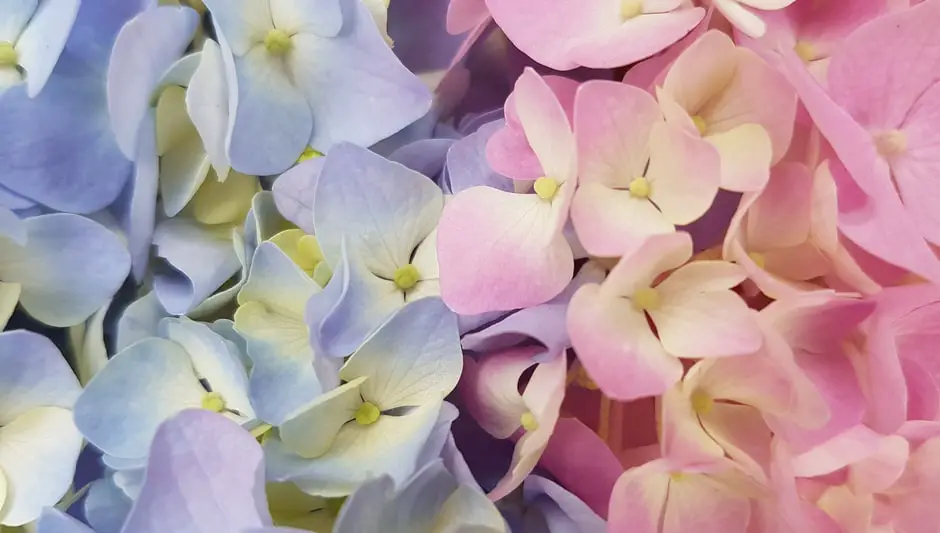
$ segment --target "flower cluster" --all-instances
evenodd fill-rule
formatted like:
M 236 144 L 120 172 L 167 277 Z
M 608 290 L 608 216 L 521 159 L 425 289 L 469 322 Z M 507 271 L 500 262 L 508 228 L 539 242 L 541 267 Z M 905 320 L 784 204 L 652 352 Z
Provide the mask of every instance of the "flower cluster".
M 940 353 L 940 151 L 940 0 L 0 0 L 0 532 L 63 533 L 940 533 Z

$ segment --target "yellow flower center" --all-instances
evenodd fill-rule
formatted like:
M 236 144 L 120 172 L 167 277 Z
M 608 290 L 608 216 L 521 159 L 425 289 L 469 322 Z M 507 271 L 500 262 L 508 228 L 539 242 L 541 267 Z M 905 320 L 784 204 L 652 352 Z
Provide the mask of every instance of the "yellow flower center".
M 671 480 L 674 482 L 680 482 L 686 479 L 687 475 L 681 472 L 672 472 L 670 475 Z
M 694 411 L 700 415 L 706 415 L 712 411 L 715 401 L 707 394 L 701 390 L 697 390 L 692 393 L 690 400 Z
M 629 185 L 629 192 L 634 197 L 643 199 L 648 198 L 651 192 L 650 182 L 644 177 L 639 177 L 634 179 L 633 179 Z
M 531 432 L 536 430 L 539 426 L 538 422 L 535 416 L 532 412 L 527 411 L 520 416 L 520 422 L 525 431 Z
M 808 63 L 818 58 L 816 49 L 811 43 L 804 41 L 799 41 L 794 45 L 794 50 L 798 57 L 800 57 L 804 62 Z
M 694 124 L 700 135 L 705 135 L 707 128 L 707 123 L 703 117 L 699 115 L 696 115 L 691 118 Z
M 907 136 L 904 132 L 897 130 L 890 130 L 875 134 L 874 139 L 877 150 L 879 154 L 886 158 L 900 154 L 906 151 L 908 146 Z
M 18 65 L 18 53 L 14 47 L 13 43 L 4 41 L 0 41 L 0 67 L 13 67 Z
M 642 0 L 622 0 L 620 10 L 622 20 L 625 21 L 632 19 L 643 13 L 643 4 Z
M 657 289 L 650 287 L 644 287 L 635 291 L 632 297 L 632 303 L 637 310 L 646 311 L 656 310 L 661 305 L 660 296 Z
M 273 55 L 283 55 L 290 51 L 293 45 L 290 36 L 284 31 L 277 29 L 271 29 L 265 37 L 264 44 L 269 53 Z
M 397 288 L 403 291 L 407 291 L 413 288 L 417 284 L 420 279 L 420 274 L 416 267 L 410 263 L 397 269 L 393 276 L 393 282 Z
M 363 402 L 356 411 L 354 417 L 356 422 L 361 425 L 369 425 L 374 423 L 379 419 L 381 412 L 375 405 L 369 402 Z
M 557 180 L 547 177 L 539 177 L 534 184 L 534 190 L 537 196 L 543 200 L 547 201 L 551 201 L 557 193 L 560 186 Z
M 765 270 L 766 264 L 766 257 L 764 254 L 757 252 L 749 252 L 748 255 L 751 260 L 760 268 Z
M 223 411 L 226 407 L 225 401 L 221 394 L 214 392 L 208 392 L 203 397 L 201 401 L 201 408 L 218 413 Z
M 296 161 L 297 164 L 319 157 L 322 157 L 324 154 L 314 149 L 308 145 L 303 151 Z

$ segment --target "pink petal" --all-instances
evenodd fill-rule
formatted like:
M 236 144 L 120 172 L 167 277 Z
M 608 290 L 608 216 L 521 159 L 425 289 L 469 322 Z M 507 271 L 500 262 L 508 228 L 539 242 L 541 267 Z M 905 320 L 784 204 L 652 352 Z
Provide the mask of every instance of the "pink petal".
M 618 257 L 642 244 L 644 238 L 651 235 L 673 233 L 675 228 L 648 199 L 634 197 L 628 190 L 612 189 L 596 183 L 589 183 L 579 187 L 575 194 L 571 209 L 571 218 L 579 240 L 586 252 L 599 257 Z
M 935 178 L 940 174 L 940 82 L 925 92 L 910 111 L 901 132 L 906 136 L 907 148 L 905 152 L 889 159 L 893 175 L 905 207 L 912 217 L 922 230 L 925 238 L 933 244 L 940 244 L 940 212 L 935 207 L 940 200 L 940 186 Z
M 659 533 L 661 519 L 668 495 L 670 480 L 667 461 L 657 460 L 629 470 L 619 478 L 612 492 L 608 517 L 608 533 Z
M 702 426 L 740 467 L 756 480 L 765 481 L 770 461 L 770 445 L 772 435 L 759 410 L 751 406 L 726 403 L 717 403 L 710 412 L 700 415 Z
M 650 14 L 642 14 L 624 22 L 610 33 L 598 32 L 575 44 L 570 49 L 568 57 L 578 64 L 592 68 L 613 68 L 637 62 L 663 51 L 693 30 L 705 16 L 705 10 L 701 8 L 682 8 Z
M 626 188 L 634 178 L 643 176 L 650 156 L 648 147 L 652 128 L 658 122 L 663 122 L 662 115 L 656 102 L 649 94 L 632 86 L 610 81 L 592 80 L 581 85 L 576 94 L 574 123 L 578 149 L 579 180 L 582 184 L 597 183 L 611 187 Z
M 521 484 L 528 475 L 535 467 L 548 444 L 557 422 L 566 384 L 567 359 L 562 353 L 558 356 L 537 366 L 523 394 L 527 406 L 535 418 L 538 425 L 536 429 L 526 432 L 516 444 L 509 472 L 502 478 L 488 495 L 491 500 L 496 501 L 506 496 Z
M 537 348 L 512 349 L 483 356 L 479 363 L 469 356 L 464 357 L 464 370 L 459 385 L 459 391 L 464 405 L 480 426 L 494 437 L 500 439 L 508 438 L 519 429 L 521 416 L 529 410 L 519 391 L 519 380 L 525 371 L 536 364 L 533 358 L 539 352 Z
M 766 186 L 748 211 L 746 224 L 748 248 L 761 251 L 796 246 L 802 244 L 809 238 L 811 220 L 814 179 L 812 174 L 805 165 L 794 163 L 784 163 L 775 167 Z
M 486 160 L 494 171 L 514 179 L 534 180 L 544 175 L 541 164 L 530 146 L 523 130 L 518 126 L 514 126 L 508 123 L 494 133 L 486 144 Z
M 876 493 L 885 491 L 902 475 L 908 460 L 910 449 L 909 442 L 902 437 L 894 435 L 882 439 L 873 455 L 865 458 L 851 465 L 849 469 L 849 477 L 848 484 L 855 493 Z
M 838 186 L 840 215 L 839 224 L 844 235 L 865 250 L 883 260 L 905 268 L 930 280 L 940 280 L 940 267 L 932 251 L 923 240 L 919 229 L 904 209 L 890 182 L 887 165 L 877 154 L 870 137 L 848 114 L 833 102 L 792 51 L 781 49 L 783 73 L 795 88 L 811 116 L 846 166 L 830 160 L 830 168 Z
M 541 464 L 564 486 L 601 516 L 606 518 L 612 490 L 623 469 L 616 457 L 605 443 L 591 430 L 576 418 L 561 418 L 556 424 L 555 430 L 542 456 Z
M 563 108 L 546 82 L 532 68 L 527 68 L 519 78 L 514 89 L 516 108 L 520 122 L 530 145 L 540 161 L 545 175 L 559 181 L 573 180 L 577 174 L 576 148 L 570 124 Z
M 446 28 L 448 32 L 454 35 L 465 33 L 483 23 L 489 16 L 485 0 L 451 0 L 447 10 L 446 21 Z
M 793 468 L 796 475 L 800 477 L 812 477 L 828 474 L 871 456 L 878 451 L 883 437 L 862 425 L 856 425 L 801 454 L 793 458 Z
M 669 47 L 661 53 L 647 59 L 631 67 L 624 75 L 623 82 L 650 91 L 657 85 L 662 86 L 667 72 L 674 61 L 703 34 L 707 31 L 710 26 L 713 10 L 708 10 L 702 22 L 686 36 Z
M 724 457 L 725 453 L 721 446 L 705 431 L 691 402 L 691 395 L 698 390 L 695 386 L 684 381 L 663 394 L 661 402 L 661 433 L 660 444 L 663 456 L 682 463 L 692 463 L 705 462 L 717 458 Z
M 842 41 L 836 53 L 832 56 L 828 70 L 829 91 L 833 99 L 863 126 L 879 129 L 894 129 L 899 127 L 917 100 L 928 88 L 940 79 L 940 49 L 936 37 L 937 24 L 940 20 L 940 5 L 936 2 L 925 2 L 915 7 L 887 14 L 862 26 Z
M 745 533 L 750 516 L 750 501 L 748 497 L 740 494 L 705 475 L 697 474 L 685 474 L 681 479 L 669 481 L 667 504 L 663 518 L 662 533 Z
M 651 186 L 650 198 L 662 212 L 666 219 L 677 225 L 687 225 L 697 220 L 709 210 L 718 191 L 722 170 L 720 155 L 711 145 L 677 127 L 658 122 L 653 128 L 649 140 L 651 156 L 646 176 Z
M 704 34 L 678 57 L 669 70 L 663 85 L 664 92 L 668 94 L 684 109 L 691 115 L 696 114 L 709 103 L 711 99 L 721 92 L 735 74 L 736 66 L 735 45 L 727 35 L 717 30 L 711 30 Z
M 643 314 L 635 310 L 628 300 L 603 292 L 598 285 L 589 284 L 582 287 L 572 298 L 568 313 L 568 328 L 572 344 L 589 375 L 605 394 L 617 400 L 625 401 L 662 394 L 682 377 L 682 366 L 680 362 L 666 353 L 650 329 Z
M 770 137 L 764 128 L 759 125 L 750 123 L 738 126 L 725 132 L 709 135 L 706 139 L 719 153 L 721 161 L 721 188 L 739 192 L 761 190 L 769 179 L 772 156 L 772 145 Z
M 678 297 L 692 296 L 699 293 L 726 290 L 735 287 L 746 279 L 745 273 L 738 265 L 724 261 L 699 260 L 691 262 L 679 268 L 657 286 L 660 291 Z
M 562 197 L 548 203 L 533 195 L 508 193 L 487 187 L 472 187 L 456 195 L 445 207 L 439 223 L 437 240 L 440 271 L 441 295 L 450 308 L 461 314 L 478 314 L 488 311 L 507 310 L 536 305 L 549 300 L 562 291 L 573 276 L 573 254 L 560 229 Z M 558 196 L 566 195 L 565 191 L 559 191 Z
M 693 295 L 680 294 L 676 297 L 665 288 L 661 288 L 661 302 L 660 308 L 649 311 L 666 352 L 676 357 L 691 358 L 723 357 L 752 354 L 761 348 L 763 337 L 754 313 L 737 294 L 728 290 L 698 293 Z

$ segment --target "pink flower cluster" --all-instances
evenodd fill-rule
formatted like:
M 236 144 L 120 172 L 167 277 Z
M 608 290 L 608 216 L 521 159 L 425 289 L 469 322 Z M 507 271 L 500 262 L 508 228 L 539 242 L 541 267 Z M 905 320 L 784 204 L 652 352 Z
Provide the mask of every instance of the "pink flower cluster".
M 940 530 L 940 144 L 940 0 L 451 0 L 448 28 L 478 36 L 494 23 L 516 47 L 541 65 L 524 69 L 504 107 L 505 123 L 485 145 L 490 168 L 512 180 L 512 191 L 476 185 L 447 198 L 437 235 L 442 298 L 461 316 L 511 311 L 536 317 L 547 308 L 563 308 L 565 339 L 543 356 L 539 347 L 491 349 L 467 362 L 459 391 L 470 414 L 493 437 L 516 440 L 512 467 L 490 496 L 496 500 L 512 491 L 539 465 L 608 521 L 613 533 L 930 533 Z

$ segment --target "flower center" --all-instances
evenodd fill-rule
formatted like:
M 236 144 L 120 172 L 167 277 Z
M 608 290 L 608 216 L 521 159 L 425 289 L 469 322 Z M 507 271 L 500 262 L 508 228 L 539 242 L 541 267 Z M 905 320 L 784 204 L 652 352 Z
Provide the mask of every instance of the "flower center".
M 707 128 L 707 124 L 704 118 L 700 115 L 696 115 L 691 118 L 694 124 L 700 135 L 705 135 Z
M 808 63 L 818 58 L 816 49 L 811 43 L 804 41 L 798 41 L 794 46 L 794 50 L 798 57 L 800 57 L 804 62 Z
M 765 269 L 766 262 L 766 258 L 764 254 L 757 252 L 749 252 L 748 255 L 751 260 L 760 268 Z
M 284 31 L 276 29 L 271 29 L 265 37 L 264 44 L 269 53 L 273 55 L 284 55 L 292 49 L 292 42 L 290 36 Z
M 369 402 L 365 402 L 359 406 L 355 413 L 355 421 L 361 425 L 370 425 L 376 422 L 380 416 L 380 410 L 373 404 Z
M 636 290 L 632 297 L 633 306 L 640 311 L 647 311 L 656 310 L 660 305 L 660 296 L 657 289 L 650 287 L 645 287 Z
M 296 161 L 297 164 L 319 157 L 322 157 L 324 154 L 314 149 L 308 145 L 303 151 Z
M 537 196 L 543 200 L 547 201 L 551 201 L 557 193 L 560 186 L 558 182 L 555 179 L 547 177 L 539 177 L 534 184 L 534 190 Z
M 393 282 L 397 288 L 403 291 L 407 291 L 413 288 L 417 284 L 420 279 L 420 274 L 416 267 L 410 263 L 397 269 L 393 276 Z
M 697 390 L 692 393 L 690 400 L 694 411 L 700 415 L 706 415 L 712 411 L 715 401 L 707 394 L 701 390 Z
M 634 179 L 633 179 L 629 185 L 629 192 L 634 197 L 643 199 L 648 198 L 651 192 L 650 182 L 644 177 L 639 177 Z
M 0 41 L 0 67 L 15 67 L 18 63 L 18 53 L 14 47 L 13 43 L 4 41 Z
M 874 134 L 874 140 L 878 153 L 886 158 L 900 154 L 906 151 L 908 146 L 908 142 L 906 134 L 898 130 L 890 130 Z
M 625 21 L 632 19 L 642 14 L 643 8 L 643 4 L 642 0 L 622 0 L 620 10 L 622 20 Z
M 208 392 L 202 397 L 201 404 L 201 408 L 217 413 L 222 412 L 226 407 L 225 399 L 217 392 Z
M 536 430 L 539 426 L 538 422 L 535 416 L 532 412 L 527 411 L 520 416 L 520 422 L 525 431 L 531 432 Z

